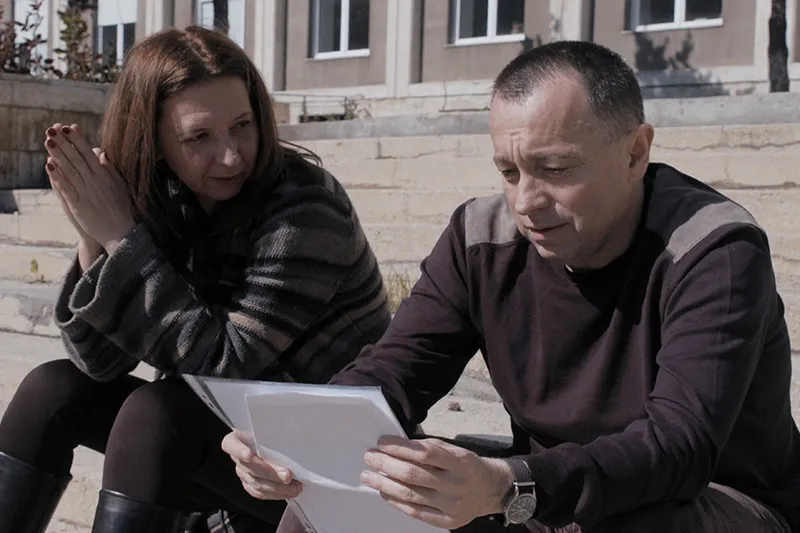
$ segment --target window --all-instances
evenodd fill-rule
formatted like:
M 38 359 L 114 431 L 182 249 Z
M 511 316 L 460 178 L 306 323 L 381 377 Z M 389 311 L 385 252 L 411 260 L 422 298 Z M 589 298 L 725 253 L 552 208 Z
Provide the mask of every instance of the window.
M 370 11 L 369 0 L 313 0 L 311 4 L 311 29 L 310 56 L 319 59 L 364 56 L 369 55 L 369 17 Z
M 698 28 L 722 25 L 722 0 L 630 0 L 630 14 L 629 29 L 636 31 L 647 31 L 669 29 Z
M 451 42 L 455 44 L 474 44 L 498 42 L 520 41 L 524 39 L 524 0 L 451 0 L 450 8 L 451 18 Z
M 245 0 L 228 0 L 228 36 L 241 47 L 244 48 L 245 44 Z M 196 7 L 196 20 L 198 24 L 210 28 L 214 28 L 214 13 L 213 0 L 198 0 Z
M 97 32 L 97 51 L 101 54 L 105 63 L 115 60 L 120 64 L 129 49 L 133 46 L 135 39 L 136 17 L 136 2 L 118 2 L 114 0 L 100 0 L 97 4 L 97 21 L 98 25 Z
M 37 45 L 32 51 L 32 55 L 47 58 L 49 57 L 49 51 L 47 42 L 49 33 L 49 17 L 50 5 L 49 0 L 14 0 L 13 7 L 14 20 L 17 24 L 16 42 L 21 43 L 25 41 L 32 41 L 38 33 L 43 42 Z M 39 4 L 38 14 L 32 7 Z M 24 24 L 29 28 L 25 31 L 20 31 Z

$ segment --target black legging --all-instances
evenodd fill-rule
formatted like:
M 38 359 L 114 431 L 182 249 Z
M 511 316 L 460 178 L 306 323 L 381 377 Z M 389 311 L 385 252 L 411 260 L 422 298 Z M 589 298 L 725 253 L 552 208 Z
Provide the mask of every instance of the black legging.
M 185 511 L 223 509 L 234 512 L 247 513 L 273 524 L 277 524 L 285 507 L 284 502 L 257 501 L 245 492 L 228 455 L 221 450 L 221 441 L 229 430 L 202 402 L 181 379 L 171 378 L 150 382 L 131 376 L 124 376 L 106 383 L 97 382 L 82 373 L 68 359 L 47 362 L 31 371 L 21 383 L 0 422 L 0 451 L 59 476 L 68 474 L 72 465 L 74 448 L 81 445 L 105 454 L 103 488 L 117 491 L 143 502 Z

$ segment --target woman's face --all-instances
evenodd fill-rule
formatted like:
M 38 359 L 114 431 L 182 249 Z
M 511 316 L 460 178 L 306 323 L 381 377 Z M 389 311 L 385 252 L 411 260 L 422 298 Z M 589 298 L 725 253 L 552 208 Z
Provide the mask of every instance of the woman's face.
M 210 213 L 217 201 L 226 200 L 236 196 L 252 172 L 258 151 L 259 139 L 258 127 L 251 107 L 245 82 L 240 77 L 221 77 L 193 85 L 167 99 L 164 103 L 160 120 L 157 127 L 159 155 L 185 185 L 195 193 L 203 209 Z

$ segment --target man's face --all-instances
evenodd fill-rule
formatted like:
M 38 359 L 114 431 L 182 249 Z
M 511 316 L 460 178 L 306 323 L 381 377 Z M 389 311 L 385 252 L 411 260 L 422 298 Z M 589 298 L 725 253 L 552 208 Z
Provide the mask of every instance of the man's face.
M 490 113 L 490 128 L 496 166 L 502 175 L 505 194 L 520 231 L 536 248 L 542 257 L 556 260 L 574 268 L 600 268 L 623 253 L 635 229 L 641 206 L 643 176 L 648 162 L 652 128 L 646 125 L 620 139 L 612 139 L 589 107 L 582 84 L 576 76 L 564 75 L 544 83 L 524 102 L 512 102 L 496 97 L 492 103 Z

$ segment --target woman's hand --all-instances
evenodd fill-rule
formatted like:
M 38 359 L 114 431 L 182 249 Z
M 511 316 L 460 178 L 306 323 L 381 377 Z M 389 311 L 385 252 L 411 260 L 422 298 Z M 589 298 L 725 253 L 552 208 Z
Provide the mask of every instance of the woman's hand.
M 302 485 L 299 481 L 292 479 L 292 474 L 289 470 L 273 464 L 256 455 L 239 432 L 234 431 L 226 436 L 222 442 L 222 450 L 229 454 L 236 465 L 236 472 L 240 479 L 246 492 L 255 498 L 263 500 L 284 500 L 297 497 L 302 492 Z
M 92 240 L 110 253 L 135 225 L 128 193 L 121 176 L 98 149 L 92 149 L 76 125 L 66 126 L 55 124 L 46 133 L 45 147 L 49 155 L 46 166 L 52 185 L 63 202 L 65 213 L 76 228 L 82 241 L 92 250 Z

